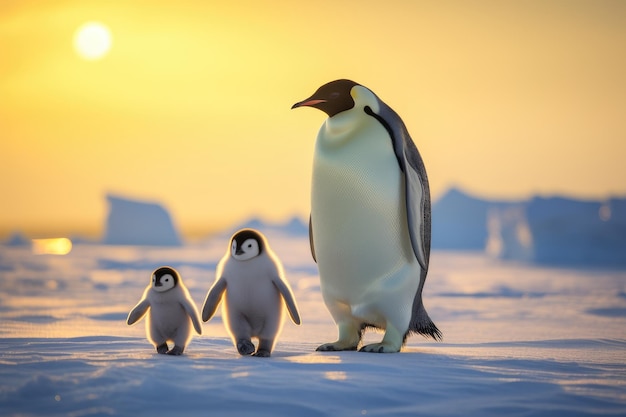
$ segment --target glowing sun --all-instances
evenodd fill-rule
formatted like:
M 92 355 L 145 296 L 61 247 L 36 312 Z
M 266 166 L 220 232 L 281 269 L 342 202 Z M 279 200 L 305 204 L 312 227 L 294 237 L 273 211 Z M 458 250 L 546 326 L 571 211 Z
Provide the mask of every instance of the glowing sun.
M 74 47 L 79 56 L 87 60 L 97 60 L 105 56 L 110 50 L 112 43 L 111 31 L 104 24 L 97 22 L 87 22 L 77 28 L 74 35 Z

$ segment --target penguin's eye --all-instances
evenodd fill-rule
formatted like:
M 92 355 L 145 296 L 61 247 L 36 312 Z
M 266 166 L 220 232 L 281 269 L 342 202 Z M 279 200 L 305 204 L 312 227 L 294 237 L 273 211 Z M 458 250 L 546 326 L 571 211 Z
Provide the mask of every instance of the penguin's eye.
M 340 93 L 338 92 L 332 92 L 329 97 L 331 99 L 335 99 L 339 97 L 340 95 Z
M 248 248 L 252 248 L 252 244 L 250 242 L 247 246 Z

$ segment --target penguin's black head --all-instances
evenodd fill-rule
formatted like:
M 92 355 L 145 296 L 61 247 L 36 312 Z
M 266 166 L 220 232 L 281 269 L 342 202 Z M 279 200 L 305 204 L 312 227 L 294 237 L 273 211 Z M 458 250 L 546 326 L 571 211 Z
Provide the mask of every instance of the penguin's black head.
M 322 110 L 330 117 L 354 107 L 355 103 L 350 93 L 353 87 L 359 84 L 353 81 L 345 79 L 340 79 L 328 83 L 320 87 L 312 96 L 305 100 L 294 104 L 292 108 L 307 106 L 316 108 Z
M 155 291 L 160 292 L 164 292 L 169 290 L 177 286 L 179 281 L 179 276 L 176 270 L 170 267 L 161 267 L 155 270 L 152 275 L 152 287 Z
M 236 260 L 243 261 L 259 256 L 264 250 L 264 240 L 261 234 L 255 230 L 251 229 L 243 229 L 234 234 L 231 240 L 231 254 Z

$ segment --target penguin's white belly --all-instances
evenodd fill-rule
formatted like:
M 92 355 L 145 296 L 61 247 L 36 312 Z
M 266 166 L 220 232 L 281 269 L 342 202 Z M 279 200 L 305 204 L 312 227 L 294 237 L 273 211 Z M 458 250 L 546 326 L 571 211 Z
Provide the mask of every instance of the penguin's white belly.
M 240 320 L 245 320 L 249 326 L 253 336 L 256 336 L 265 330 L 275 331 L 282 323 L 283 319 L 282 309 L 284 304 L 276 287 L 271 281 L 271 273 L 278 273 L 273 270 L 268 270 L 266 265 L 253 260 L 242 262 L 234 262 L 238 269 L 233 269 L 229 263 L 224 272 L 227 277 L 227 288 L 225 298 L 223 302 L 223 315 L 229 328 L 237 327 Z
M 325 296 L 349 305 L 353 309 L 372 303 L 372 294 L 386 298 L 383 294 L 407 293 L 411 301 L 416 291 L 419 280 L 419 265 L 412 252 L 408 229 L 404 193 L 404 180 L 386 130 L 373 118 L 365 116 L 362 129 L 351 135 L 333 136 L 326 125 L 322 127 L 317 142 L 313 170 L 311 214 L 315 252 L 320 274 L 321 285 Z
M 188 331 L 187 328 L 190 320 L 181 305 L 178 303 L 166 302 L 156 302 L 152 305 L 149 317 L 149 325 L 153 327 L 157 332 L 166 337 L 173 337 L 179 331 Z
M 225 299 L 224 308 L 232 314 L 237 315 L 242 315 L 252 321 L 258 321 L 262 323 L 269 317 L 278 317 L 280 308 L 282 306 L 280 297 L 277 289 L 269 280 L 258 283 L 254 282 L 259 278 L 256 276 L 246 277 L 245 283 L 243 279 L 237 280 L 233 279 L 229 281 Z

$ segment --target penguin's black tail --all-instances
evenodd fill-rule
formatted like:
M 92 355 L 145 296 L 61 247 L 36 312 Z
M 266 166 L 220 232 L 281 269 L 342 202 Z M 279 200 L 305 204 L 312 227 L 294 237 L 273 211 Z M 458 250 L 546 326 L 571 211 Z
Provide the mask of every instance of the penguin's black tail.
M 425 337 L 430 337 L 437 341 L 441 341 L 443 336 L 442 333 L 432 321 L 429 317 L 421 301 L 421 296 L 419 300 L 415 300 L 417 305 L 414 305 L 413 313 L 408 331 L 405 335 L 405 341 L 407 336 L 413 333 L 417 333 L 422 335 Z

